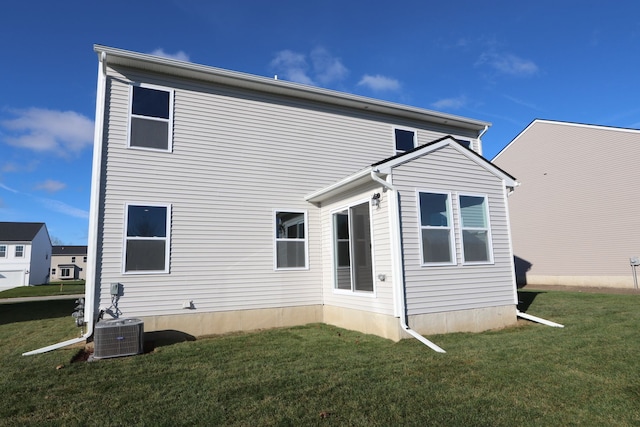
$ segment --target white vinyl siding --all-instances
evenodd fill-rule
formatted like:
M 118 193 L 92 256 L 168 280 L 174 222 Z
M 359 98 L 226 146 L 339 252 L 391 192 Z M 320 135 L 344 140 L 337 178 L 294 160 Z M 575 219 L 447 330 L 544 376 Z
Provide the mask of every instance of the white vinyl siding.
M 409 315 L 508 305 L 514 304 L 514 289 L 508 223 L 506 214 L 504 182 L 453 148 L 446 146 L 414 161 L 397 166 L 393 171 L 393 184 L 400 190 L 401 210 L 403 227 L 402 232 L 407 305 Z M 452 192 L 453 230 L 460 230 L 459 206 L 457 194 L 486 194 L 490 210 L 489 215 L 493 244 L 494 264 L 469 265 L 460 263 L 448 266 L 423 266 L 420 249 L 420 236 L 415 226 L 420 220 L 415 194 L 417 184 L 421 188 L 447 188 Z M 454 232 L 456 239 L 455 250 L 457 259 L 462 259 L 462 248 L 459 233 Z
M 356 112 L 335 107 L 187 80 L 161 78 L 120 67 L 117 72 L 111 68 L 107 86 L 108 117 L 104 135 L 107 146 L 101 162 L 108 183 L 103 193 L 104 215 L 100 222 L 101 249 L 99 278 L 102 283 L 102 302 L 110 305 L 109 282 L 123 283 L 127 290 L 119 305 L 125 316 L 140 316 L 183 313 L 182 299 L 193 300 L 199 312 L 282 307 L 322 304 L 327 294 L 319 284 L 328 284 L 331 303 L 342 304 L 334 299 L 331 273 L 325 282 L 325 244 L 322 240 L 319 209 L 304 201 L 304 196 L 351 174 L 365 166 L 389 157 L 392 120 L 366 111 Z M 172 204 L 170 274 L 149 277 L 122 274 L 124 204 L 131 201 L 140 204 L 161 201 Z M 174 93 L 173 144 L 171 155 L 155 150 L 128 150 L 129 85 L 127 81 L 143 82 L 162 87 L 171 87 Z M 308 211 L 308 270 L 274 270 L 273 206 Z M 388 281 L 374 293 L 384 298 L 363 303 L 362 298 L 344 303 L 353 307 L 391 313 L 391 288 Z M 453 128 L 409 122 L 401 124 L 416 128 L 420 143 L 427 143 L 457 130 Z M 375 209 L 371 221 L 386 224 L 387 218 L 382 209 Z M 390 278 L 390 268 L 385 268 L 381 270 Z M 377 269 L 381 264 L 377 257 L 374 261 Z M 383 193 L 382 207 L 388 205 Z

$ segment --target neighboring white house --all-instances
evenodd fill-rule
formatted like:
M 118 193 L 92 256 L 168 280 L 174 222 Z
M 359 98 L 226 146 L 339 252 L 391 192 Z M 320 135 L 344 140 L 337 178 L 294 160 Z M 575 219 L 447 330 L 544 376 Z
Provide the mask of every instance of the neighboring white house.
M 640 256 L 640 206 L 634 184 L 640 181 L 640 130 L 544 120 L 534 120 L 493 159 L 494 163 L 517 173 L 522 185 L 509 201 L 517 275 L 521 285 L 528 284 L 567 285 L 634 288 L 638 266 L 632 266 L 630 260 Z
M 99 68 L 87 280 L 87 322 L 93 322 L 100 306 L 109 315 L 144 319 L 146 331 L 172 329 L 196 335 L 322 322 L 398 340 L 408 336 L 410 328 L 422 334 L 482 330 L 515 324 L 517 302 L 506 200 L 517 181 L 481 156 L 481 138 L 490 123 L 339 92 L 97 45 Z
M 87 246 L 76 246 L 67 245 L 63 246 L 52 246 L 51 274 L 50 281 L 67 280 L 82 280 L 86 279 Z
M 0 291 L 16 287 L 48 283 L 51 252 L 52 247 L 46 225 L 42 223 L 14 222 L 0 222 Z

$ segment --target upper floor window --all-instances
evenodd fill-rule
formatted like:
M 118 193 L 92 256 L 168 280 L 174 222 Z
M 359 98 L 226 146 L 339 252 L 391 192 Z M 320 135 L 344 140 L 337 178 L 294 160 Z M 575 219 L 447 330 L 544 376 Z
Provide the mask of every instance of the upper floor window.
M 421 235 L 422 264 L 455 264 L 455 244 L 453 234 L 452 213 L 450 193 L 418 192 Z
M 472 145 L 470 140 L 458 139 L 457 138 L 457 142 L 461 144 L 462 145 L 467 148 L 472 149 Z
M 15 256 L 16 258 L 25 256 L 24 255 L 24 246 L 22 245 L 16 245 L 15 250 Z
M 84 256 L 83 258 L 83 262 L 86 263 L 87 261 L 87 256 Z
M 0 258 L 3 258 L 7 256 L 7 246 L 5 245 L 0 245 Z
M 462 233 L 463 258 L 465 263 L 486 263 L 492 261 L 491 239 L 488 215 L 487 200 L 486 196 L 481 196 L 459 195 L 460 222 Z
M 77 257 L 73 256 L 71 258 L 71 263 L 75 263 L 76 262 L 76 258 Z
M 307 250 L 306 227 L 306 212 L 275 211 L 275 216 L 275 259 L 275 265 L 276 269 L 300 269 L 307 268 Z
M 125 233 L 124 272 L 165 273 L 169 270 L 170 205 L 132 205 L 126 205 Z
M 172 147 L 173 92 L 167 89 L 144 85 L 132 85 L 131 90 L 131 97 L 129 135 L 129 147 L 142 148 L 165 151 L 171 151 Z
M 395 145 L 395 150 L 397 154 L 411 150 L 417 146 L 416 138 L 416 132 L 412 130 L 396 128 L 394 129 Z

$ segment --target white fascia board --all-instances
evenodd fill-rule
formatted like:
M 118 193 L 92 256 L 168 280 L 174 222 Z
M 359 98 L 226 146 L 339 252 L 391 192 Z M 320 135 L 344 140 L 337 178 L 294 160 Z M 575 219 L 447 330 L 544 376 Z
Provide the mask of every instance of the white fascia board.
M 372 181 L 371 175 L 372 167 L 368 167 L 359 171 L 354 174 L 326 187 L 316 191 L 304 197 L 305 201 L 312 203 L 319 203 L 331 197 L 349 190 L 369 181 Z
M 398 116 L 428 122 L 447 125 L 480 131 L 491 125 L 491 123 L 473 119 L 375 99 L 287 81 L 280 80 L 172 59 L 99 45 L 94 45 L 94 51 L 100 55 L 104 52 L 107 56 L 107 63 L 120 65 L 155 72 L 207 81 L 264 92 L 299 98 L 361 110 Z

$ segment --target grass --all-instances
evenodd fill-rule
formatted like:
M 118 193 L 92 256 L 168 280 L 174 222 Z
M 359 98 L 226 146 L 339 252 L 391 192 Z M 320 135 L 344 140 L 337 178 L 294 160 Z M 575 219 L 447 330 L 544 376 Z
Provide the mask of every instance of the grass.
M 429 337 L 449 353 L 437 354 L 414 339 L 394 342 L 321 324 L 231 335 L 161 345 L 158 341 L 155 350 L 145 355 L 86 363 L 69 363 L 79 349 L 65 349 L 30 357 L 19 356 L 24 352 L 78 335 L 71 316 L 73 301 L 0 305 L 0 391 L 0 425 L 138 425 L 142 426 L 205 425 L 421 425 L 488 426 L 609 425 L 624 426 L 640 425 L 640 341 L 638 337 L 640 295 L 614 295 L 551 291 L 521 293 L 530 313 L 565 324 L 564 330 L 522 321 L 513 328 L 476 334 L 452 334 Z
M 72 281 L 58 282 L 33 286 L 21 286 L 6 290 L 0 292 L 0 299 L 5 298 L 30 297 L 45 296 L 67 295 L 84 294 L 84 283 L 83 279 L 78 281 Z

